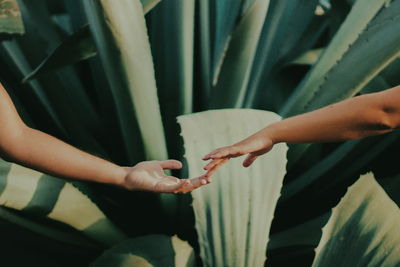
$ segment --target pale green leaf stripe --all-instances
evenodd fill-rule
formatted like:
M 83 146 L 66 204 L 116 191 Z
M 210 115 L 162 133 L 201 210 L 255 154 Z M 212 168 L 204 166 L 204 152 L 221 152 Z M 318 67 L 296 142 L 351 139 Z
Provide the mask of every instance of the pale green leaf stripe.
M 39 181 L 38 181 L 36 190 L 33 195 L 28 204 L 24 207 L 22 211 L 30 213 L 41 216 L 45 216 L 51 212 L 57 201 L 60 193 L 65 184 L 65 181 L 61 179 L 46 175 L 42 175 Z
M 308 51 L 307 51 L 291 62 L 290 64 L 308 65 L 312 65 L 315 64 L 318 59 L 323 52 L 324 50 L 324 48 L 315 48 L 317 49 L 312 49 Z
M 7 176 L 7 182 L 6 186 L 4 190 L 0 196 L 0 205 L 19 210 L 21 210 L 26 206 L 27 206 L 33 196 L 37 186 L 37 184 L 40 179 L 42 175 L 41 173 L 33 170 L 28 169 L 16 164 L 12 164 L 9 172 Z
M 157 5 L 161 0 L 141 0 L 141 2 L 143 6 L 143 10 L 145 14 L 147 13 Z
M 270 241 L 268 247 L 269 250 L 278 249 L 298 245 L 306 245 L 315 247 L 319 243 L 321 231 L 320 230 L 326 223 L 330 216 L 330 212 L 327 213 L 300 224 L 298 224 L 288 229 L 281 232 L 276 233 L 270 236 Z
M 6 187 L 8 179 L 7 176 L 11 168 L 11 164 L 2 160 L 0 160 L 0 196 L 4 191 L 4 190 Z
M 313 96 L 315 92 L 324 81 L 324 76 L 343 56 L 349 48 L 357 39 L 367 26 L 369 23 L 388 0 L 358 0 L 352 8 L 349 14 L 337 33 L 314 67 L 312 69 L 287 102 L 280 113 L 286 116 L 288 116 L 304 112 L 304 106 Z
M 18 4 L 16 0 L 1 0 L 0 3 L 0 33 L 5 33 L 12 34 L 16 33 L 18 34 L 22 34 L 25 32 L 23 23 L 20 10 L 19 9 Z
M 325 267 L 334 266 L 352 267 L 357 266 L 399 266 L 400 260 L 400 230 L 399 226 L 400 218 L 400 211 L 398 206 L 389 197 L 376 181 L 372 173 L 370 173 L 361 177 L 354 185 L 349 188 L 347 193 L 340 202 L 333 210 L 331 218 L 327 224 L 323 229 L 323 234 L 319 245 L 316 250 L 316 255 L 313 266 L 321 266 Z
M 181 240 L 175 236 L 171 237 L 162 235 L 147 235 L 126 240 L 116 245 L 107 251 L 90 265 L 92 267 L 107 267 L 111 266 L 116 267 L 126 267 L 130 266 L 141 267 L 194 267 L 195 263 L 193 255 L 193 248 L 186 242 Z
M 193 192 L 193 204 L 196 220 L 195 224 L 199 237 L 201 256 L 205 266 L 262 266 L 264 262 L 270 226 L 285 174 L 287 145 L 279 144 L 270 153 L 260 158 L 249 168 L 243 168 L 239 159 L 232 160 L 217 173 L 212 184 Z M 265 111 L 238 109 L 230 109 L 198 113 L 179 117 L 178 120 L 181 125 L 182 133 L 185 143 L 186 156 L 189 166 L 189 177 L 195 177 L 204 173 L 203 167 L 204 163 L 199 159 L 205 154 L 218 147 L 234 143 L 267 125 L 280 120 L 277 114 Z
M 145 148 L 147 159 L 167 159 L 167 152 L 165 138 L 159 106 L 152 59 L 145 20 L 142 6 L 139 0 L 123 0 L 119 1 L 105 0 L 101 0 L 101 4 L 103 8 L 108 24 L 115 39 L 116 43 L 120 50 L 122 63 L 125 69 L 126 76 L 135 109 Z
M 189 245 L 189 243 L 180 239 L 176 236 L 172 236 L 171 239 L 172 246 L 175 253 L 174 259 L 175 263 L 175 267 L 194 267 L 196 266 L 195 261 L 195 257 L 193 248 Z
M 49 218 L 56 220 L 69 225 L 90 237 L 106 245 L 111 245 L 125 238 L 121 231 L 107 219 L 102 211 L 87 197 L 71 184 L 63 182 L 52 182 L 50 177 L 36 171 L 21 166 L 16 164 L 11 164 L 9 171 L 6 164 L 1 161 L 2 165 L 1 172 L 2 179 L 0 185 L 6 182 L 0 195 L 0 205 L 6 207 L 33 213 L 37 215 L 45 215 Z
M 111 245 L 124 239 L 124 235 L 110 222 L 106 218 L 104 214 L 89 198 L 82 194 L 79 190 L 69 183 L 66 183 L 60 194 L 55 206 L 48 217 L 67 224 L 78 230 L 82 231 L 93 238 L 105 244 Z M 96 224 L 100 225 L 94 228 L 99 231 L 92 231 L 91 227 Z
M 269 0 L 256 0 L 243 17 L 233 33 L 225 59 L 221 67 L 221 69 L 216 87 L 211 94 L 211 108 L 243 107 L 244 99 L 249 80 L 250 75 L 257 49 L 258 43 L 269 5 Z M 229 94 L 226 93 L 227 88 L 229 88 Z

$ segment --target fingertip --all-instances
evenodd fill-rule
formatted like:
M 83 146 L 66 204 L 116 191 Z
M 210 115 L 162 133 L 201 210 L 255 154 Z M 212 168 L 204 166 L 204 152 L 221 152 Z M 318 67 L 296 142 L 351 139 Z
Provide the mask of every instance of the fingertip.
M 173 160 L 174 164 L 175 165 L 177 169 L 181 169 L 183 166 L 182 162 L 181 162 L 177 160 Z

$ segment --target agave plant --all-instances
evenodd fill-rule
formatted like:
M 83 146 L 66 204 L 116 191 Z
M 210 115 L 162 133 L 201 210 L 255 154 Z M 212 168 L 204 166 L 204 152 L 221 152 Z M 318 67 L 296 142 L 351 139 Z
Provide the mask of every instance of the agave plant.
M 355 95 L 383 90 L 399 84 L 400 59 L 400 0 L 200 0 L 83 0 L 1 0 L 0 5 L 0 76 L 24 120 L 31 126 L 47 132 L 78 147 L 119 164 L 131 165 L 143 160 L 175 158 L 185 161 L 186 168 L 175 175 L 194 176 L 201 174 L 201 156 L 213 148 L 232 143 L 281 118 L 309 111 Z M 69 181 L 39 173 L 4 161 L 0 161 L 0 230 L 6 241 L 2 247 L 8 256 L 2 261 L 10 265 L 70 266 L 175 266 L 337 266 L 339 258 L 351 267 L 369 262 L 376 266 L 394 266 L 399 264 L 398 231 L 394 226 L 398 217 L 400 177 L 395 155 L 400 145 L 398 132 L 385 135 L 336 144 L 292 145 L 279 145 L 250 169 L 244 169 L 234 160 L 217 174 L 212 184 L 187 195 L 160 195 L 126 191 L 97 184 Z M 374 171 L 376 180 L 370 176 L 359 178 L 366 171 Z M 347 187 L 359 179 L 348 191 Z M 21 257 L 21 246 L 26 254 Z

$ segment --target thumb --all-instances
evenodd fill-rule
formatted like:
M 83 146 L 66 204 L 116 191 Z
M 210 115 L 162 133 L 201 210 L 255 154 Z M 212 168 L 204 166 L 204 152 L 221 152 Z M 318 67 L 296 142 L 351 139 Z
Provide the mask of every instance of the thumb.
M 159 163 L 162 169 L 181 169 L 182 167 L 182 163 L 180 161 L 174 160 L 166 160 L 164 161 L 159 161 Z

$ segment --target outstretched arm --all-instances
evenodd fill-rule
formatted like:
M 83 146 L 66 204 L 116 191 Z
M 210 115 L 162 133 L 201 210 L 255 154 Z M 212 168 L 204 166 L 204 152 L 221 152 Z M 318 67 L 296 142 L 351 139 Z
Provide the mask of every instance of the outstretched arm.
M 164 169 L 180 169 L 182 166 L 180 162 L 175 160 L 142 162 L 132 167 L 122 167 L 77 149 L 49 135 L 26 126 L 19 116 L 9 96 L 0 83 L 0 155 L 7 160 L 53 175 L 67 178 L 97 182 L 121 186 L 130 190 L 141 190 L 157 192 L 178 193 L 188 192 L 208 182 L 202 177 L 191 179 L 180 179 L 164 174 Z
M 230 158 L 248 154 L 248 157 L 243 161 L 243 166 L 247 167 L 251 165 L 257 157 L 266 153 L 271 150 L 274 145 L 281 142 L 294 143 L 308 143 L 341 141 L 360 138 L 389 132 L 400 127 L 400 86 L 376 93 L 359 96 L 339 102 L 311 112 L 285 119 L 281 121 L 268 126 L 247 138 L 235 144 L 217 149 L 205 156 L 203 160 L 212 160 L 205 168 L 210 175 Z

